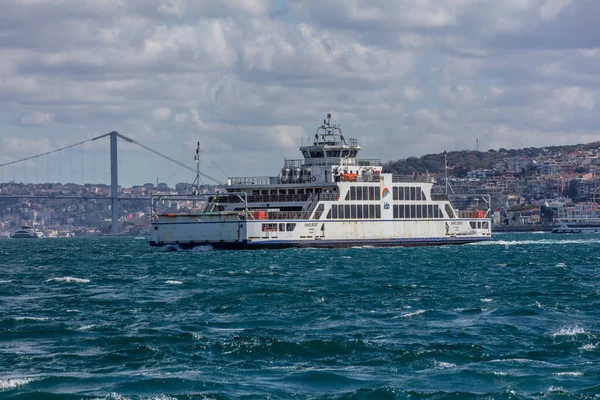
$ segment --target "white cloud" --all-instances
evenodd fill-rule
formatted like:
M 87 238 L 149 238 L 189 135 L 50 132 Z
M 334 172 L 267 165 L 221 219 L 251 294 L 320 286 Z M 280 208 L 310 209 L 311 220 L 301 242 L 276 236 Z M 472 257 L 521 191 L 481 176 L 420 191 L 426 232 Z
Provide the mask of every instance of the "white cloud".
M 45 125 L 53 122 L 54 114 L 48 113 L 38 112 L 34 112 L 34 113 L 24 116 L 19 119 L 20 124 L 26 126 L 34 126 Z

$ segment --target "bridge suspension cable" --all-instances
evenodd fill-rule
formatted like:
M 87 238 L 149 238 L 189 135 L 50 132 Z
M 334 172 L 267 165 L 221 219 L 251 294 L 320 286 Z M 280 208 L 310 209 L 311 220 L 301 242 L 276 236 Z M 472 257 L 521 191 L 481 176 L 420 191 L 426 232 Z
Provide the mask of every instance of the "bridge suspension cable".
M 109 136 L 111 134 L 108 133 L 67 146 L 57 149 L 36 155 L 13 161 L 0 164 L 1 167 L 12 165 L 41 157 L 55 153 L 78 146 Z M 118 137 L 128 142 L 136 145 L 154 154 L 178 165 L 179 167 L 184 168 L 194 173 L 198 172 L 193 168 L 172 158 L 130 138 L 119 133 L 117 133 Z M 224 184 L 223 182 L 208 175 L 200 172 L 200 175 L 218 184 Z
M 97 139 L 101 137 L 104 137 L 105 135 L 102 136 L 90 139 L 64 147 L 33 156 L 32 156 L 18 160 L 9 162 L 2 164 L 0 164 L 0 167 L 2 167 L 26 161 L 44 156 L 55 153 L 84 144 L 85 143 L 90 142 Z
M 183 168 L 187 169 L 195 173 L 197 172 L 195 169 L 168 156 L 157 151 L 130 138 L 125 136 L 121 134 L 118 134 L 119 137 L 126 141 L 136 145 L 152 153 L 170 161 L 178 165 Z M 206 174 L 199 172 L 200 175 L 215 182 L 219 184 L 224 184 L 223 182 Z

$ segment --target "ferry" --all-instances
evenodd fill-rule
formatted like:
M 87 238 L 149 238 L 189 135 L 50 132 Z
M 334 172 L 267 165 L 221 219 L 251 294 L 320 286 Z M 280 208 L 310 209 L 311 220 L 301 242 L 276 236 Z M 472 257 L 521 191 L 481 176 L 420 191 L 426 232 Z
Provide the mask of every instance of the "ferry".
M 559 218 L 554 221 L 551 233 L 600 233 L 600 218 Z
M 40 230 L 34 229 L 28 226 L 22 226 L 21 229 L 11 233 L 10 236 L 12 238 L 20 238 L 18 239 L 27 238 L 40 238 L 44 237 L 44 233 Z
M 488 213 L 461 218 L 446 193 L 436 193 L 432 191 L 434 180 L 426 174 L 403 176 L 384 173 L 381 160 L 356 158 L 361 149 L 356 139 L 345 138 L 340 125 L 332 124 L 330 113 L 309 143 L 300 147 L 303 159 L 285 159 L 278 176 L 246 177 L 229 178 L 224 192 L 207 196 L 203 207 L 189 207 L 197 211 L 179 212 L 161 212 L 158 206 L 181 200 L 159 195 L 152 198 L 151 246 L 187 249 L 199 246 L 209 246 L 216 249 L 250 249 L 304 247 L 327 248 L 361 246 L 415 246 L 460 244 L 492 240 L 491 224 Z M 197 203 L 198 198 L 188 199 L 187 204 Z

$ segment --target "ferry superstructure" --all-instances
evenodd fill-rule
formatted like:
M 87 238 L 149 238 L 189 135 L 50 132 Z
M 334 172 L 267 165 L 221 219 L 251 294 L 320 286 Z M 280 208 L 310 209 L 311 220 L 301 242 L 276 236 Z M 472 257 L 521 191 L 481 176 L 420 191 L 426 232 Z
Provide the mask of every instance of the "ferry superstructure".
M 339 125 L 333 125 L 330 113 L 318 129 L 312 142 L 299 148 L 304 159 L 296 160 L 286 159 L 278 175 L 269 177 L 245 177 L 229 178 L 225 193 L 211 195 L 202 212 L 160 213 L 153 209 L 151 245 L 187 248 L 209 245 L 215 248 L 236 249 L 303 247 L 395 246 L 409 246 L 459 244 L 491 240 L 491 222 L 489 218 L 459 218 L 447 195 L 432 193 L 433 179 L 426 175 L 399 176 L 383 172 L 381 160 L 356 158 L 361 149 L 356 139 L 346 139 Z M 153 199 L 153 205 L 165 200 L 160 196 Z

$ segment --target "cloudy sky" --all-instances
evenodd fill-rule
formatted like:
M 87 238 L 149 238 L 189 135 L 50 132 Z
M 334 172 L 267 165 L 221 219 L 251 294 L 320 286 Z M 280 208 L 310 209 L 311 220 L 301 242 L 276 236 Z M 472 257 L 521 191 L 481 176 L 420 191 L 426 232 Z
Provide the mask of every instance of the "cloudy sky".
M 600 0 L 188 0 L 0 0 L 0 164 L 89 139 L 114 130 L 193 166 L 195 142 L 229 176 L 276 175 L 285 157 L 298 159 L 302 139 L 311 136 L 328 111 L 348 136 L 358 138 L 364 158 L 398 159 L 446 150 L 475 149 L 477 137 L 482 150 L 600 141 Z M 0 181 L 108 182 L 108 140 L 100 140 L 53 155 L 1 169 Z M 194 179 L 194 175 L 139 148 L 120 141 L 120 183 L 130 185 L 159 180 L 173 183 Z M 226 177 L 205 157 L 201 170 L 221 180 Z

